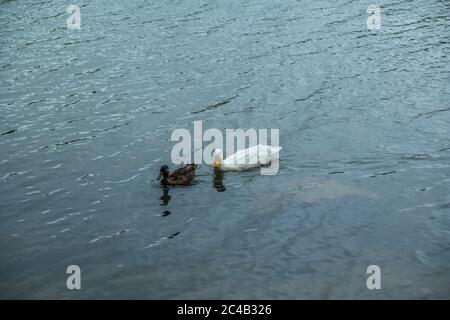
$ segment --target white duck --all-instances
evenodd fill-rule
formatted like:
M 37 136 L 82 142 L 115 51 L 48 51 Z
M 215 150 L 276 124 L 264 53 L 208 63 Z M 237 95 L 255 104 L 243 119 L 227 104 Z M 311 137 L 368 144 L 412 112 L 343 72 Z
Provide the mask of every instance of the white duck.
M 259 144 L 259 145 L 251 147 L 246 149 L 240 150 L 234 154 L 230 156 L 223 160 L 223 154 L 221 149 L 216 149 L 214 152 L 214 159 L 213 164 L 214 168 L 219 169 L 226 171 L 240 171 L 256 167 L 269 165 L 272 160 L 278 159 L 278 155 L 282 147 L 275 147 L 263 145 Z

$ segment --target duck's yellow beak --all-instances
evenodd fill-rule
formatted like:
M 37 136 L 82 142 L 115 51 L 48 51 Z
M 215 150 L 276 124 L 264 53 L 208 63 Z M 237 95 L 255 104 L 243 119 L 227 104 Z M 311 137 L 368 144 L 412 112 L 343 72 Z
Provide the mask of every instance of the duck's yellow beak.
M 219 168 L 220 166 L 220 161 L 217 159 L 215 159 L 213 163 L 213 167 L 215 168 Z

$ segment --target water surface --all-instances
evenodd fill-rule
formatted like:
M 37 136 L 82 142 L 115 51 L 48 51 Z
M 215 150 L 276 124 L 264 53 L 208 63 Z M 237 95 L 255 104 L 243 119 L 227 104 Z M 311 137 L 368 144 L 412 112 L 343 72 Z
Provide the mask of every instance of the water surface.
M 444 0 L 380 1 L 382 24 L 380 32 L 368 31 L 366 25 L 368 1 L 338 1 L 250 0 L 243 3 L 216 0 L 186 1 L 76 1 L 81 8 L 81 30 L 67 30 L 67 1 L 21 1 L 0 1 L 0 195 L 0 298 L 342 298 L 450 298 L 450 112 L 449 65 L 450 3 Z M 193 121 L 202 120 L 204 128 L 279 128 L 282 150 L 279 174 L 261 177 L 258 170 L 215 176 L 211 167 L 199 167 L 194 185 L 165 191 L 155 179 L 162 164 L 170 164 L 171 132 L 178 127 L 193 131 Z M 66 287 L 66 267 L 76 263 L 82 270 L 82 291 L 69 291 Z M 366 286 L 366 267 L 379 264 L 382 274 L 382 289 L 370 291 Z

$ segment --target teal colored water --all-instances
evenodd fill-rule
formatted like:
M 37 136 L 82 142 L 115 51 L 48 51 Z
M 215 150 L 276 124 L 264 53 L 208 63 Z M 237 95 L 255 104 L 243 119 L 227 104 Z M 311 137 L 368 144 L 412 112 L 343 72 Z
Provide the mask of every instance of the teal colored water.
M 450 298 L 450 106 L 449 65 L 450 3 L 444 0 L 381 1 L 381 30 L 368 32 L 366 10 L 372 1 L 336 1 L 252 0 L 241 2 L 212 0 L 189 1 L 77 1 L 81 15 L 81 30 L 69 30 L 66 25 L 68 1 L 0 1 L 0 240 L 0 298 L 290 298 Z M 164 190 L 155 179 L 162 164 L 170 164 L 171 132 L 178 127 L 193 131 L 193 122 L 202 120 L 204 128 L 280 128 L 280 173 L 262 177 L 257 170 L 215 176 L 209 166 L 201 165 L 192 186 Z M 66 269 L 70 265 L 81 266 L 81 291 L 66 289 Z M 368 290 L 366 269 L 370 265 L 380 265 L 382 290 Z

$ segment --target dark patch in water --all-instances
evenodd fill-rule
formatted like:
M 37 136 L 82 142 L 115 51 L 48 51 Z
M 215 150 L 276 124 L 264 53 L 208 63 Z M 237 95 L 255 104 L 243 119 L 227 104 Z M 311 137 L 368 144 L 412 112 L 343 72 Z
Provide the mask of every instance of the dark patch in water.
M 238 96 L 236 95 L 233 96 L 221 102 L 211 105 L 208 106 L 201 110 L 197 111 L 191 112 L 191 114 L 195 114 L 199 113 L 213 109 L 215 109 L 219 107 L 229 103 L 230 102 L 235 98 Z
M 443 204 L 438 208 L 441 209 L 449 209 L 450 207 L 450 203 L 445 203 L 447 204 Z
M 414 118 L 418 118 L 422 116 L 431 116 L 435 114 L 443 112 L 450 111 L 450 108 L 446 108 L 444 109 L 440 109 L 427 112 L 423 113 L 421 113 L 415 116 Z
M 168 210 L 166 210 L 160 215 L 163 217 L 165 217 L 171 214 L 172 213 Z
M 430 156 L 427 154 L 415 154 L 411 156 L 403 156 L 400 158 L 405 159 L 420 160 L 429 158 Z
M 172 239 L 178 235 L 178 233 L 179 235 L 181 231 L 179 231 L 175 233 L 168 237 L 168 239 Z
M 396 170 L 392 170 L 394 171 L 385 172 L 372 175 L 369 177 L 374 177 L 386 175 L 396 173 Z
M 115 237 L 118 236 L 123 233 L 127 231 L 125 228 L 124 230 L 122 230 L 112 235 L 111 236 L 111 237 Z
M 63 141 L 65 142 L 54 144 L 57 146 L 65 145 L 73 143 L 80 141 L 87 140 L 93 137 L 85 137 L 83 138 L 79 138 L 67 141 Z
M 332 172 L 327 173 L 329 174 L 342 174 L 346 172 L 343 171 L 334 171 Z
M 1 134 L 2 135 L 12 134 L 12 133 L 16 132 L 16 129 L 13 129 L 9 130 Z

